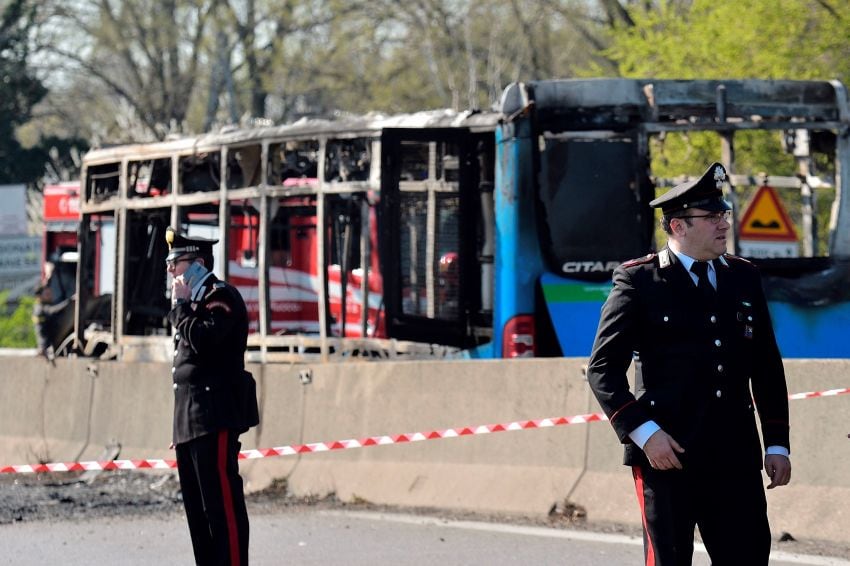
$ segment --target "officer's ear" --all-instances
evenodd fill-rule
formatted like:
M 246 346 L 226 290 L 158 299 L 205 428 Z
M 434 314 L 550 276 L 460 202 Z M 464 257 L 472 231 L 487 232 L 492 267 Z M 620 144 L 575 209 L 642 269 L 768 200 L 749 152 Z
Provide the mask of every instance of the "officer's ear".
M 201 256 L 194 258 L 194 262 L 200 263 L 202 266 L 206 267 L 205 260 Z

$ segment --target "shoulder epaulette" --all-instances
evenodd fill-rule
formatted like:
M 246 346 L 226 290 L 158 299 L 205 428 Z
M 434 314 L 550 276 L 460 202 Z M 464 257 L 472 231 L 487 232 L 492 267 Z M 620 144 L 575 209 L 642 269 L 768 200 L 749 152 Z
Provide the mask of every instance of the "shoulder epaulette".
M 222 281 L 217 281 L 211 286 L 209 288 L 204 297 L 207 298 L 213 295 L 217 290 L 226 288 L 226 283 Z
M 651 253 L 642 257 L 629 260 L 620 265 L 625 268 L 647 263 L 651 262 L 655 258 L 657 254 Z
M 728 261 L 730 260 L 734 261 L 738 261 L 742 263 L 750 265 L 755 265 L 751 261 L 743 257 L 728 253 L 722 255 L 722 258 L 724 258 Z

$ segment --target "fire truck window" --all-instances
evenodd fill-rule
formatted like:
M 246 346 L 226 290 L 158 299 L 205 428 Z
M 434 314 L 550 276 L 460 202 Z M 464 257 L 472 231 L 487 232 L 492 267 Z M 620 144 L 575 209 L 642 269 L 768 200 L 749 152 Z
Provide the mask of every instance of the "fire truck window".
M 260 166 L 262 149 L 260 145 L 252 145 L 243 147 L 230 148 L 228 152 L 227 169 L 227 185 L 229 189 L 257 186 L 261 183 L 261 170 Z
M 257 258 L 259 251 L 259 211 L 248 200 L 243 203 L 235 204 L 231 207 L 231 245 L 235 248 L 234 259 L 243 267 L 256 268 L 258 264 Z
M 315 197 L 291 197 L 277 200 L 277 211 L 270 221 L 270 264 L 269 268 L 270 318 L 270 332 L 277 335 L 296 334 L 319 334 L 318 308 L 319 300 L 318 278 L 321 274 L 318 267 L 317 224 Z
M 372 244 L 370 226 L 373 216 L 367 212 L 369 207 L 366 194 L 357 192 L 328 195 L 326 206 L 329 214 L 328 223 L 330 230 L 328 261 L 330 332 L 333 336 L 357 337 L 374 336 L 378 331 L 382 292 L 380 276 L 369 272 L 368 266 L 377 261 L 377 246 Z
M 258 251 L 259 253 L 259 211 L 249 200 L 232 202 L 230 216 L 229 250 L 227 254 L 228 266 L 228 281 L 238 288 L 246 304 L 249 318 L 249 333 L 259 333 L 259 316 L 260 308 Z
M 316 183 L 318 175 L 319 142 L 311 140 L 309 141 L 290 141 L 270 146 L 269 151 L 268 176 L 268 185 L 296 186 Z
M 166 195 L 171 192 L 171 158 L 129 162 L 128 167 L 128 194 L 129 198 L 152 197 Z
M 120 163 L 112 163 L 103 165 L 90 166 L 87 171 L 85 193 L 85 200 L 92 202 L 101 202 L 113 197 L 118 197 L 119 187 Z
M 370 152 L 370 139 L 353 139 L 351 140 L 333 140 L 328 142 L 326 146 L 325 180 L 331 182 L 339 182 L 362 181 L 368 180 L 371 159 Z
M 361 212 L 360 208 L 361 198 L 355 195 L 346 194 L 329 197 L 327 205 L 330 212 L 330 221 L 332 238 L 329 256 L 330 264 L 339 266 L 349 270 L 360 267 L 360 252 Z
M 220 191 L 220 152 L 209 152 L 179 158 L 179 171 L 180 193 L 184 194 L 189 193 L 207 191 Z

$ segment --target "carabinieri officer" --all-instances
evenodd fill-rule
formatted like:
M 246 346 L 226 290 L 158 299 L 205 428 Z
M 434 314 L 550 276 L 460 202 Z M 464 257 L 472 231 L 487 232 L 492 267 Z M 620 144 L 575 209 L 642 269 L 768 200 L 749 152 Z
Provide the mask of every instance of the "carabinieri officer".
M 713 565 L 767 565 L 771 543 L 761 471 L 762 463 L 771 481 L 767 489 L 787 484 L 790 479 L 788 400 L 784 371 L 757 267 L 743 259 L 726 253 L 730 206 L 721 198 L 726 172 L 722 165 L 714 162 L 699 179 L 679 185 L 649 204 L 662 210 L 661 226 L 668 235 L 668 245 L 656 253 L 622 264 L 613 272 L 613 288 L 604 305 L 587 373 L 589 384 L 625 449 L 625 464 L 631 466 L 643 520 L 646 565 L 680 566 L 692 564 L 694 526 L 698 527 Z M 635 365 L 635 391 L 631 392 L 626 372 L 632 361 Z M 757 409 L 766 451 L 762 454 L 756 419 Z
M 238 468 L 239 435 L 259 423 L 254 379 L 243 367 L 248 331 L 248 317 L 245 304 L 237 289 L 212 274 L 214 263 L 212 246 L 218 241 L 185 237 L 168 228 L 165 234 L 169 249 L 166 261 L 168 273 L 172 274 L 172 308 L 167 317 L 174 329 L 174 361 L 172 371 L 174 395 L 173 444 L 176 450 L 178 472 L 196 563 L 200 565 L 248 565 L 249 524 L 242 483 Z

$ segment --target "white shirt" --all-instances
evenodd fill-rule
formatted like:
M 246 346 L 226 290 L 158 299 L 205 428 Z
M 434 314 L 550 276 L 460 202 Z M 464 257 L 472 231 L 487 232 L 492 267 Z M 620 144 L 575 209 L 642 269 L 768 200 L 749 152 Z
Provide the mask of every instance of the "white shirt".
M 212 274 L 212 272 L 208 272 L 198 281 L 192 289 L 191 296 L 191 301 L 196 302 L 200 300 L 203 287 L 205 282 Z

